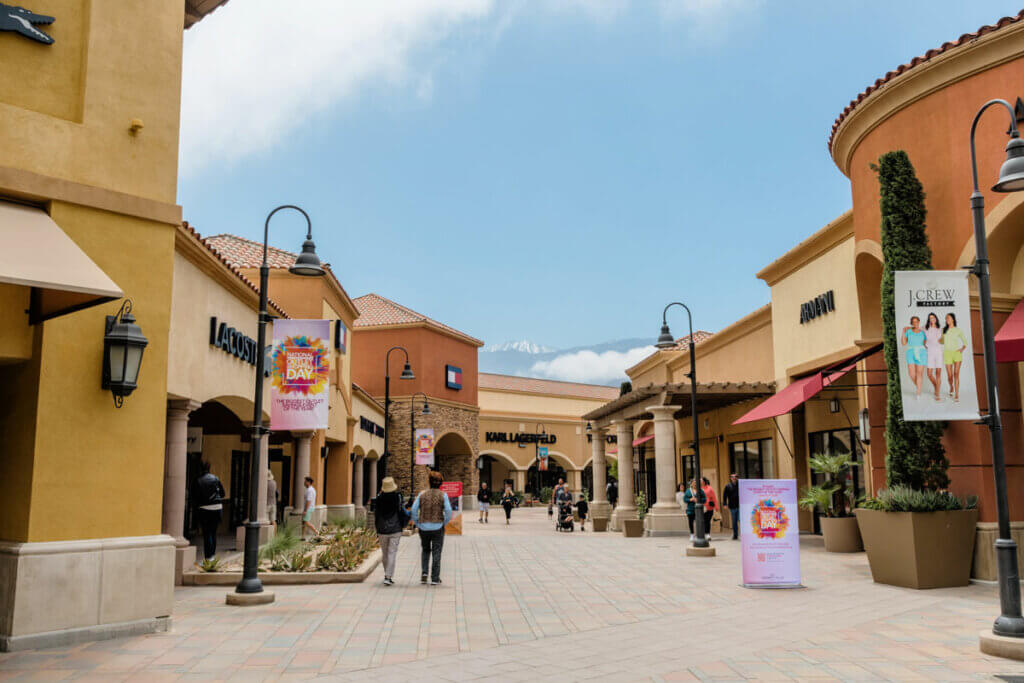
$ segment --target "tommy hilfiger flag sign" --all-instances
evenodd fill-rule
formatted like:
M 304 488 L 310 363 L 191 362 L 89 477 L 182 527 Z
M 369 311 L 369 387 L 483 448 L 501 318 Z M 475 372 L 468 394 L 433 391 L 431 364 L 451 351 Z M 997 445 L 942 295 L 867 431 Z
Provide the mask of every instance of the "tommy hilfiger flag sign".
M 462 372 L 461 368 L 448 364 L 450 365 L 446 365 L 446 384 L 447 388 L 455 390 L 461 390 L 462 386 Z

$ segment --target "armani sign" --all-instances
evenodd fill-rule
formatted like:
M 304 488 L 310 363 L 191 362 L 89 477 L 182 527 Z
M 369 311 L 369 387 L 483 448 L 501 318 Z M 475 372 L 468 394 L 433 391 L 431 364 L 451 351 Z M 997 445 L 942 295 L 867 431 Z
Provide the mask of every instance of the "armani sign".
M 54 39 L 34 26 L 38 24 L 47 25 L 54 23 L 55 17 L 38 14 L 24 8 L 0 3 L 0 31 L 12 31 L 39 42 L 49 45 L 54 43 Z

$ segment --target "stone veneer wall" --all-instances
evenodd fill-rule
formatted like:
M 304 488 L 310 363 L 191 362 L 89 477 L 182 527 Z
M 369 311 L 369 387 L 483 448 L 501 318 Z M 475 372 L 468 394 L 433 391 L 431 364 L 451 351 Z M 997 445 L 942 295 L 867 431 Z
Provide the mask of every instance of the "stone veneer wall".
M 437 452 L 435 463 L 447 481 L 463 481 L 464 496 L 474 495 L 479 484 L 479 472 L 474 465 L 479 454 L 479 412 L 471 407 L 462 408 L 448 404 L 430 403 L 431 415 L 423 415 L 418 411 L 422 409 L 422 400 L 417 400 L 416 428 L 434 428 L 435 438 L 441 439 L 447 432 L 457 432 L 467 443 L 470 452 L 456 455 Z M 392 455 L 387 467 L 387 475 L 393 477 L 400 491 L 407 495 L 409 489 L 409 471 L 411 456 L 411 444 L 409 404 L 407 400 L 392 405 L 389 429 L 389 450 Z M 413 492 L 418 492 L 426 488 L 428 468 L 424 466 L 415 466 Z

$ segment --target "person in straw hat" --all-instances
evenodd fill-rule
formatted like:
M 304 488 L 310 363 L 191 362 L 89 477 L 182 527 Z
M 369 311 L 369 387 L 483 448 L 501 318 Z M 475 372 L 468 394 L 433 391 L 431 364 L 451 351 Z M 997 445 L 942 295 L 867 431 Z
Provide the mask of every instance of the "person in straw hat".
M 403 530 L 408 522 L 401 493 L 397 489 L 396 483 L 392 477 L 385 477 L 382 482 L 381 490 L 375 499 L 374 506 L 375 513 L 374 517 L 375 525 L 383 555 L 384 577 L 383 583 L 386 587 L 394 584 L 393 579 L 397 554 Z

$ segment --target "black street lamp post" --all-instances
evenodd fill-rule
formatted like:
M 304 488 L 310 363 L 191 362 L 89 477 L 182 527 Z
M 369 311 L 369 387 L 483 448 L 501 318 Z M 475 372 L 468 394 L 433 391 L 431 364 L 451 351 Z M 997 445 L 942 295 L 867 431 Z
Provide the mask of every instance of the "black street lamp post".
M 400 379 L 405 380 L 411 380 L 416 378 L 412 371 L 407 350 L 401 346 L 394 346 L 389 349 L 386 354 L 385 365 L 385 410 L 384 441 L 383 454 L 381 458 L 381 464 L 379 476 L 381 478 L 385 477 L 389 463 L 389 411 L 391 402 L 390 397 L 390 385 L 389 362 L 391 353 L 396 350 L 401 350 L 405 356 L 405 361 L 403 369 L 400 375 Z
M 251 441 L 248 519 L 246 523 L 244 553 L 243 577 L 236 587 L 236 593 L 249 594 L 264 592 L 258 576 L 259 522 L 258 493 L 261 479 L 260 454 L 263 439 L 268 431 L 263 425 L 263 385 L 265 369 L 266 325 L 270 318 L 268 311 L 268 281 L 269 267 L 267 259 L 269 224 L 271 219 L 279 210 L 290 209 L 298 211 L 305 217 L 307 224 L 307 234 L 300 253 L 288 272 L 303 276 L 323 276 L 325 272 L 316 253 L 311 234 L 311 222 L 307 213 L 299 207 L 292 205 L 282 205 L 269 212 L 265 222 L 262 263 L 260 269 L 258 328 L 252 435 Z
M 988 414 L 981 419 L 989 428 L 992 452 L 999 534 L 995 544 L 998 573 L 1001 613 L 993 624 L 994 635 L 1024 638 L 1024 619 L 1022 615 L 1016 544 L 1011 535 L 1008 506 L 1006 474 L 1001 419 L 998 396 L 990 279 L 985 226 L 984 199 L 979 190 L 975 144 L 975 131 L 981 115 L 992 105 L 1002 104 L 1010 114 L 1010 139 L 1006 146 L 1006 159 L 1000 170 L 999 177 L 992 190 L 998 192 L 1011 192 L 1024 190 L 1024 142 L 1019 137 L 1013 108 L 1005 100 L 995 99 L 984 104 L 976 115 L 972 124 L 970 137 L 973 189 L 970 199 L 976 248 L 976 261 L 969 269 L 978 279 L 979 297 L 988 402 Z
M 695 539 L 692 546 L 699 548 L 707 548 L 710 544 L 705 534 L 704 513 L 705 498 L 701 480 L 701 467 L 699 447 L 699 426 L 697 404 L 697 389 L 695 359 L 695 342 L 693 334 L 692 317 L 690 310 L 686 305 L 680 302 L 674 302 L 667 305 L 663 312 L 663 321 L 660 334 L 655 346 L 660 349 L 672 348 L 676 346 L 676 342 L 670 331 L 666 317 L 668 309 L 673 306 L 679 306 L 685 309 L 687 313 L 689 326 L 689 372 L 685 374 L 690 379 L 691 391 L 691 406 L 693 439 L 692 446 L 694 457 L 695 476 L 697 483 L 697 495 L 695 520 Z M 688 487 L 688 481 L 683 483 Z
M 423 402 L 422 415 L 431 415 L 431 412 L 426 394 L 422 392 L 415 392 L 410 399 L 410 464 L 409 472 L 410 476 L 410 500 L 415 496 L 414 479 L 415 456 L 417 447 L 415 441 L 415 400 L 418 395 L 423 396 Z

